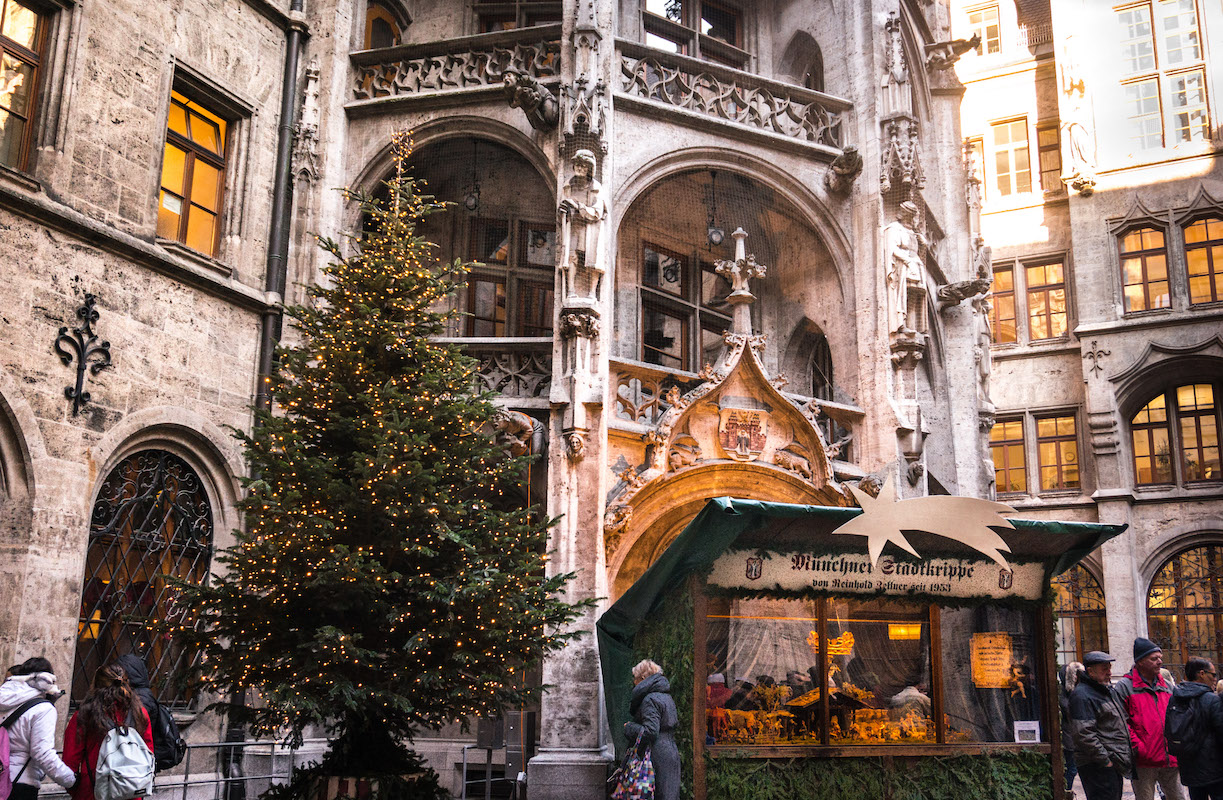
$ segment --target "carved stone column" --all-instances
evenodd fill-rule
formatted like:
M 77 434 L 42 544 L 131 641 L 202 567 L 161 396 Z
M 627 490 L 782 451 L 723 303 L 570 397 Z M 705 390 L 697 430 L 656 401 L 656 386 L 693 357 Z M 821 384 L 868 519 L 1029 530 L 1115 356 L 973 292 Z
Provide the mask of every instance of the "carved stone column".
M 614 0 L 565 0 L 561 70 L 560 117 L 557 142 L 558 252 L 550 428 L 548 514 L 559 519 L 550 536 L 550 572 L 576 574 L 566 591 L 566 600 L 575 601 L 608 596 L 602 530 L 607 489 L 605 471 L 607 436 L 603 418 L 608 381 L 607 320 L 611 319 L 610 269 L 612 199 L 603 188 L 612 186 L 610 84 L 614 54 L 615 6 Z M 606 794 L 606 768 L 609 758 L 594 621 L 603 608 L 590 610 L 572 625 L 582 634 L 543 663 L 543 681 L 553 687 L 541 698 L 541 749 L 527 766 L 531 800 L 601 800 Z

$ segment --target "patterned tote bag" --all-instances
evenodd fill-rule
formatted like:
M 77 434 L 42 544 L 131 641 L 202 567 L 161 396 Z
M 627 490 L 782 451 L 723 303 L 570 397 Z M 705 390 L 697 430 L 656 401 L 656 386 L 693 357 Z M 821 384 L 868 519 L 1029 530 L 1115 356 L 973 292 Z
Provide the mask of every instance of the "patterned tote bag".
M 611 800 L 654 800 L 655 776 L 649 747 L 641 755 L 641 734 L 639 734 L 635 743 L 626 756 L 625 760 L 613 777 L 618 780 Z

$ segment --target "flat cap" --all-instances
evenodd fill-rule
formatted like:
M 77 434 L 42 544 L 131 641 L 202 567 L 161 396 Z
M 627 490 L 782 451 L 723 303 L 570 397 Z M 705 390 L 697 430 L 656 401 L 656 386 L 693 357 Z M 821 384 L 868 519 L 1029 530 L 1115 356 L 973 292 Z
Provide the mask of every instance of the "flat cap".
M 1084 655 L 1082 663 L 1086 666 L 1091 666 L 1097 664 L 1114 662 L 1116 659 L 1105 652 L 1099 651 L 1090 651 Z

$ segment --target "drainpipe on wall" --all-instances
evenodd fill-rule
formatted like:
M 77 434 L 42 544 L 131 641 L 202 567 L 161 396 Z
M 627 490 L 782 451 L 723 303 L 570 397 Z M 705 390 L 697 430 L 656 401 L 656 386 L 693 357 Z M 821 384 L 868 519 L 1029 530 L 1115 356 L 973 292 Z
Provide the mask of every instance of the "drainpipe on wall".
M 275 350 L 281 335 L 284 293 L 287 279 L 287 257 L 290 233 L 288 220 L 291 195 L 291 163 L 300 50 L 306 29 L 303 0 L 291 0 L 286 42 L 273 191 L 272 211 L 269 230 L 265 290 L 268 308 L 262 313 L 255 408 L 268 411 L 271 404 L 267 380 L 273 370 Z M 243 760 L 244 726 L 235 712 L 245 703 L 246 687 L 234 685 L 230 693 L 230 710 L 228 715 L 224 740 L 235 745 L 219 749 L 221 775 L 225 783 L 224 800 L 246 800 Z
M 290 26 L 286 33 L 286 45 L 274 180 L 272 210 L 269 234 L 265 289 L 269 306 L 263 313 L 260 343 L 258 383 L 254 402 L 257 409 L 268 410 L 271 403 L 266 380 L 274 368 L 274 352 L 280 338 L 283 314 L 282 307 L 286 283 L 287 261 L 290 234 L 289 211 L 291 196 L 291 161 L 294 133 L 294 120 L 297 97 L 297 78 L 301 45 L 306 29 L 304 14 L 304 0 L 292 0 L 289 14 Z

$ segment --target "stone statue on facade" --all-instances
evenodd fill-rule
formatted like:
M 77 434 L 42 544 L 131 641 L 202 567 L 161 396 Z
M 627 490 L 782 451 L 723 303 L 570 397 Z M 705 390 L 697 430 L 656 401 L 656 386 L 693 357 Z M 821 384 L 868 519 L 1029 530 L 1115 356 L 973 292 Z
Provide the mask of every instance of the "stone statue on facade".
M 846 145 L 843 149 L 842 153 L 833 160 L 824 176 L 825 186 L 830 192 L 841 194 L 847 193 L 856 179 L 863 169 L 863 160 L 857 148 L 852 145 Z
M 590 271 L 590 289 L 586 297 L 593 298 L 598 281 L 605 271 L 600 259 L 600 245 L 608 215 L 607 202 L 601 183 L 594 178 L 596 162 L 592 150 L 580 149 L 572 155 L 573 176 L 566 185 L 565 193 L 558 210 L 561 217 L 562 253 L 561 265 L 565 272 L 566 284 L 566 299 L 580 297 L 577 280 L 580 268 Z
M 512 69 L 506 69 L 503 80 L 503 87 L 509 106 L 523 109 L 532 128 L 539 130 L 549 130 L 556 127 L 559 119 L 559 106 L 555 97 L 531 75 Z
M 912 331 L 909 321 L 909 294 L 911 285 L 915 288 L 924 287 L 924 275 L 923 252 L 927 243 L 917 229 L 917 206 L 909 200 L 900 204 L 897 220 L 884 228 L 884 252 L 888 291 L 888 307 L 889 331 Z

